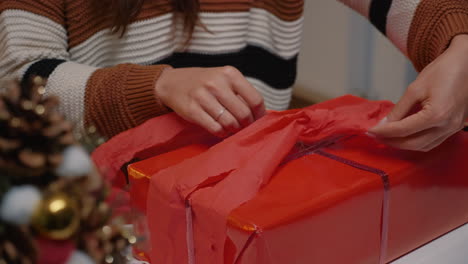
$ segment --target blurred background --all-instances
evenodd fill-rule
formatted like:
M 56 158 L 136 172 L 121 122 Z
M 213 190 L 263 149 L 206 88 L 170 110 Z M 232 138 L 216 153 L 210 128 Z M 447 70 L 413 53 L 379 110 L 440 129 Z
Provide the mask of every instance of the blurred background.
M 300 107 L 304 105 L 329 99 L 346 94 L 352 94 L 371 99 L 384 99 L 396 102 L 411 82 L 416 78 L 417 73 L 407 58 L 394 47 L 392 43 L 373 27 L 365 18 L 337 1 L 323 0 L 305 1 L 305 13 L 304 32 L 301 52 L 299 58 L 298 78 L 294 90 L 294 97 L 291 108 Z

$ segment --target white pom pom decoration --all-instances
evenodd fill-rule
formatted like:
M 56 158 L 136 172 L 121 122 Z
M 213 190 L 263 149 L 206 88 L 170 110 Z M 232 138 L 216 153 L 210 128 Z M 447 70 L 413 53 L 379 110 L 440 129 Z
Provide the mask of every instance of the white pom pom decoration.
M 9 223 L 18 225 L 28 224 L 35 210 L 39 204 L 41 200 L 41 194 L 39 190 L 35 187 L 31 185 L 24 185 L 10 188 L 4 196 L 0 206 L 0 216 L 2 220 Z
M 95 264 L 94 260 L 88 255 L 85 253 L 81 251 L 77 250 L 75 250 L 71 255 L 66 264 Z
M 88 154 L 82 147 L 76 146 L 69 146 L 64 150 L 63 155 L 63 161 L 56 170 L 56 172 L 59 176 L 66 177 L 77 177 L 84 176 L 88 174 L 92 171 L 93 166 L 90 158 Z

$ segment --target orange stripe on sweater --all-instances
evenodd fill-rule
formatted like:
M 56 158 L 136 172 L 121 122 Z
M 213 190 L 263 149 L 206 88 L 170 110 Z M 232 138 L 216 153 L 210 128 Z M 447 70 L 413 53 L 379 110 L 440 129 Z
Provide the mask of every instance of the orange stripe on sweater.
M 464 34 L 468 33 L 468 1 L 452 0 L 425 0 L 420 3 L 415 13 L 408 36 L 408 53 L 417 70 L 420 71 L 435 59 L 447 49 L 452 38 L 459 34 Z
M 14 9 L 23 10 L 29 12 L 46 17 L 59 24 L 65 26 L 64 4 L 63 0 L 0 0 L 0 13 L 6 10 L 10 9 Z

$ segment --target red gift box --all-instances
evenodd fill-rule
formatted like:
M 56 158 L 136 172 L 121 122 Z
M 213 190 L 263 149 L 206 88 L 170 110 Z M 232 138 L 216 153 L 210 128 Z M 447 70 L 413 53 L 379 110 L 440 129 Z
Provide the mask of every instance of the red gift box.
M 98 164 L 108 165 L 116 174 L 124 163 L 135 158 L 148 158 L 152 150 L 157 149 L 156 157 L 131 165 L 129 171 L 132 186 L 131 195 L 134 206 L 147 214 L 152 248 L 147 252 L 154 263 L 376 263 L 388 262 L 465 223 L 467 219 L 468 182 L 464 160 L 468 151 L 468 135 L 460 133 L 429 154 L 395 150 L 379 144 L 362 134 L 386 114 L 392 105 L 385 103 L 375 103 L 352 97 L 345 97 L 305 109 L 271 114 L 234 136 L 217 144 L 212 143 L 187 146 L 189 136 L 193 142 L 207 142 L 208 135 L 187 128 L 186 124 L 167 117 L 159 120 L 159 126 L 169 124 L 172 131 L 147 142 L 105 146 L 93 156 Z M 154 123 L 127 133 L 113 140 L 121 144 L 148 134 L 148 127 L 158 127 Z M 305 146 L 293 149 L 297 141 L 306 142 Z M 184 139 L 184 145 L 177 139 Z
M 468 219 L 468 165 L 464 161 L 468 153 L 468 134 L 459 134 L 429 154 L 394 150 L 378 144 L 366 137 L 355 137 L 311 153 L 295 160 L 282 167 L 267 185 L 251 200 L 231 212 L 228 234 L 236 249 L 241 248 L 234 257 L 240 263 L 387 263 L 466 223 Z
M 468 221 L 468 165 L 464 160 L 468 153 L 468 134 L 460 133 L 429 154 L 396 150 L 383 146 L 364 136 L 358 136 L 340 140 L 324 148 L 306 147 L 292 155 L 293 159 L 280 167 L 271 180 L 254 198 L 232 211 L 228 220 L 228 241 L 225 248 L 225 257 L 229 263 L 368 263 L 389 262 L 450 231 Z M 145 200 L 150 177 L 160 170 L 174 165 L 207 150 L 208 145 L 192 145 L 130 165 L 129 170 L 132 186 L 132 200 L 139 204 Z

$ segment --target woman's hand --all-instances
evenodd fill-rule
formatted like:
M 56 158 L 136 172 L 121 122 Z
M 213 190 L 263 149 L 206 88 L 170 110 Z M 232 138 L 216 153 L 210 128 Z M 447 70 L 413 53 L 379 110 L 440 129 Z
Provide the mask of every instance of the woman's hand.
M 453 39 L 449 48 L 441 55 L 423 70 L 416 80 L 409 87 L 406 92 L 388 116 L 377 126 L 369 130 L 371 134 L 376 136 L 380 141 L 397 148 L 420 151 L 428 151 L 436 147 L 449 137 L 462 129 L 468 116 L 468 35 L 459 35 Z
M 188 121 L 199 125 L 217 136 L 224 136 L 230 133 L 234 133 L 261 117 L 265 114 L 265 108 L 262 96 L 244 77 L 236 68 L 228 66 L 215 68 L 191 68 L 169 69 L 165 70 L 158 80 L 155 88 L 157 94 L 164 104 L 172 109 L 183 118 Z

